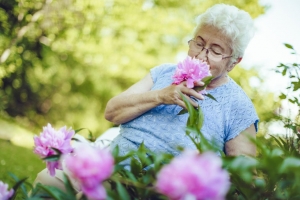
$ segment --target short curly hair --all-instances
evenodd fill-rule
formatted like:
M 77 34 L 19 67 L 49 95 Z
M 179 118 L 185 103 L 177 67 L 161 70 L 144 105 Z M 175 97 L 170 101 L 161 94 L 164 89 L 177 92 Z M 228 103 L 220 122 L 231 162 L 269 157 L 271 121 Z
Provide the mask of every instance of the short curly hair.
M 246 12 L 237 8 L 237 7 L 231 5 L 221 4 L 216 4 L 210 8 L 205 12 L 199 15 L 196 19 L 197 24 L 194 31 L 194 37 L 195 37 L 200 28 L 206 26 L 212 26 L 216 28 L 222 32 L 225 36 L 231 39 L 231 44 L 230 48 L 232 49 L 233 53 L 233 58 L 242 57 L 247 46 L 250 41 L 254 35 L 255 30 L 253 21 L 250 15 Z

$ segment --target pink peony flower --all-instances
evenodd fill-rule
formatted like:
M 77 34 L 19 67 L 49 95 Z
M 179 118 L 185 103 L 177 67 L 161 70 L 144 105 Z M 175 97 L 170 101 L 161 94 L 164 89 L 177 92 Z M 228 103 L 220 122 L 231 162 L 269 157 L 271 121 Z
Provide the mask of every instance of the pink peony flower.
M 66 167 L 69 172 L 71 177 L 78 181 L 82 191 L 88 197 L 94 199 L 106 199 L 106 192 L 104 188 L 101 184 L 104 180 L 110 177 L 113 171 L 114 167 L 114 160 L 112 154 L 106 149 L 98 149 L 82 142 L 74 151 L 73 154 L 69 154 L 65 156 L 65 163 Z
M 13 196 L 14 192 L 14 190 L 12 189 L 8 191 L 8 185 L 4 183 L 1 181 L 0 182 L 0 200 L 7 200 L 11 197 Z
M 187 58 L 181 62 L 178 63 L 177 68 L 174 75 L 173 76 L 173 84 L 179 84 L 184 81 L 187 81 L 187 87 L 189 88 L 193 88 L 195 82 L 199 81 L 208 76 L 211 76 L 210 69 L 209 71 L 210 66 L 205 62 L 201 60 L 187 56 Z
M 222 162 L 220 158 L 215 154 L 211 152 L 207 152 L 202 154 L 201 155 L 194 151 L 185 151 L 180 155 L 172 160 L 170 164 L 164 166 L 158 174 L 157 177 L 156 187 L 158 191 L 173 200 L 195 199 L 199 200 L 206 199 L 220 200 L 225 199 L 225 197 L 230 185 L 229 179 L 229 175 L 227 171 L 222 169 Z
M 43 127 L 43 132 L 39 135 L 41 136 L 34 136 L 34 144 L 35 142 L 34 152 L 42 158 L 58 154 L 51 148 L 55 148 L 61 151 L 62 154 L 66 154 L 71 152 L 73 149 L 71 145 L 71 139 L 75 133 L 75 131 L 71 129 L 66 130 L 68 129 L 65 127 L 63 127 L 58 130 L 53 129 L 50 123 L 45 127 Z M 46 164 L 51 176 L 55 176 L 55 169 L 62 169 L 59 161 L 46 161 Z

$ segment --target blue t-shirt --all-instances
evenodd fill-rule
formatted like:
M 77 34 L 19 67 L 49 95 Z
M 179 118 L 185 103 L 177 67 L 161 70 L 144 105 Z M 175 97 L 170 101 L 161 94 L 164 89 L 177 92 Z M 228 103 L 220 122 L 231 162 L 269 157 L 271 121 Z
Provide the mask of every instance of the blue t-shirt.
M 118 145 L 120 149 L 120 154 L 123 155 L 127 153 L 131 150 L 136 150 L 143 141 L 146 147 L 155 153 L 165 152 L 175 155 L 179 154 L 178 146 L 190 149 L 197 149 L 185 133 L 185 130 L 188 114 L 177 115 L 183 108 L 177 105 L 167 105 L 163 104 L 150 110 L 138 117 L 120 126 L 120 134 L 111 142 L 111 149 Z M 230 77 L 228 82 L 216 88 L 206 91 L 216 98 L 217 102 L 207 97 L 203 100 L 197 100 L 204 114 L 204 123 L 201 131 L 206 139 L 214 144 L 220 151 L 224 151 L 224 147 L 226 142 L 235 137 L 254 123 L 257 131 L 258 117 L 251 101 L 242 89 Z M 176 69 L 176 64 L 164 64 L 151 69 L 151 76 L 154 83 L 151 90 L 158 90 L 171 85 L 173 81 L 172 77 Z

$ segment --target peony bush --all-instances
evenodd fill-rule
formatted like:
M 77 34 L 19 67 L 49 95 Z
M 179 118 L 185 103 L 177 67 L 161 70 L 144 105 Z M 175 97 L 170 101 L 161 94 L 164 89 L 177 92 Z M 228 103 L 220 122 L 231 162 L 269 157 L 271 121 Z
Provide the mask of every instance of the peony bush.
M 12 189 L 8 190 L 8 186 L 9 187 L 5 182 L 4 184 L 1 180 L 0 182 L 0 200 L 6 200 L 10 199 L 13 195 L 14 194 L 14 190 Z
M 39 135 L 41 136 L 34 136 L 34 142 L 35 146 L 33 151 L 43 159 L 48 157 L 56 157 L 55 155 L 61 154 L 65 154 L 70 153 L 73 149 L 71 145 L 71 140 L 75 133 L 74 130 L 63 127 L 58 130 L 53 129 L 50 123 L 47 126 L 43 127 L 43 132 Z M 61 164 L 59 161 L 46 161 L 46 164 L 51 176 L 55 176 L 55 169 L 62 169 Z
M 106 199 L 106 191 L 101 183 L 110 177 L 113 171 L 114 167 L 114 159 L 112 155 L 108 150 L 104 149 L 98 149 L 87 144 L 84 143 L 77 146 L 75 150 L 70 154 L 68 154 L 64 157 L 66 169 L 69 173 L 69 176 L 77 181 L 79 185 L 82 192 L 88 197 L 94 199 Z
M 163 167 L 159 172 L 157 176 L 157 181 L 155 185 L 157 190 L 168 197 L 173 200 L 190 199 L 225 199 L 226 194 L 228 191 L 230 186 L 229 175 L 227 171 L 222 168 L 222 162 L 221 158 L 214 153 L 208 152 L 201 154 L 195 151 L 184 151 L 181 155 L 173 159 L 170 164 Z
M 291 131 L 291 136 L 273 136 L 269 139 L 259 138 L 251 141 L 257 145 L 257 157 L 238 156 L 234 157 L 227 157 L 214 149 L 205 139 L 200 131 L 203 121 L 203 115 L 200 108 L 196 109 L 185 100 L 189 114 L 189 118 L 186 127 L 186 133 L 196 146 L 198 151 L 191 151 L 184 149 L 178 157 L 168 154 L 155 154 L 147 149 L 142 143 L 138 150 L 130 152 L 126 155 L 120 156 L 118 147 L 110 151 L 92 146 L 87 143 L 78 143 L 72 146 L 72 138 L 78 131 L 63 127 L 57 130 L 49 124 L 44 128 L 40 136 L 34 136 L 35 147 L 34 151 L 40 158 L 44 160 L 51 175 L 55 175 L 55 169 L 61 169 L 65 172 L 64 181 L 66 192 L 58 188 L 39 184 L 32 186 L 29 182 L 31 192 L 22 189 L 22 199 L 32 200 L 49 198 L 69 200 L 78 199 L 84 200 L 117 199 L 127 199 L 188 200 L 209 200 L 236 199 L 240 200 L 293 199 L 300 199 L 300 117 L 299 112 L 295 119 L 287 119 L 281 116 L 276 116 L 282 119 L 285 128 Z M 287 93 L 279 96 L 300 108 L 300 101 L 298 95 L 290 96 L 300 90 L 300 63 L 284 64 L 280 63 L 277 71 L 284 76 L 288 75 L 290 82 Z M 16 183 L 10 190 L 8 185 L 0 181 L 0 200 L 14 200 L 18 194 L 18 189 L 24 186 L 25 178 L 21 180 L 16 179 Z M 285 44 L 287 48 L 291 49 L 293 54 L 297 54 L 291 45 Z M 75 188 L 76 183 L 83 195 L 79 195 Z M 130 160 L 129 165 L 124 166 L 124 160 Z M 185 62 L 194 62 L 191 58 Z

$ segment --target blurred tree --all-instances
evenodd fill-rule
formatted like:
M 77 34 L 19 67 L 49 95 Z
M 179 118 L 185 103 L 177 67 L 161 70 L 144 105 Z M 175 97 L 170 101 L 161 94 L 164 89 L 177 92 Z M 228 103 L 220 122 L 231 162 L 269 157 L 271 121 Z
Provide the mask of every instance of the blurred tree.
M 67 125 L 75 128 L 88 127 L 97 135 L 113 125 L 104 119 L 103 113 L 107 101 L 113 96 L 119 93 L 142 77 L 153 67 L 164 62 L 177 62 L 177 57 L 187 52 L 187 42 L 193 31 L 195 17 L 212 5 L 222 1 L 214 0 L 190 0 L 186 1 L 172 0 L 167 1 L 149 0 L 59 0 L 0 0 L 0 107 L 2 115 L 6 113 L 10 116 L 29 122 L 34 127 L 39 128 L 49 122 L 56 126 Z M 273 101 L 269 94 L 259 92 L 259 89 L 252 90 L 246 80 L 252 76 L 257 76 L 254 71 L 243 71 L 243 78 L 239 74 L 241 69 L 232 71 L 232 76 L 244 87 L 252 98 L 262 118 L 267 121 L 269 117 L 268 113 L 272 112 L 273 107 L 263 107 L 269 103 L 266 99 Z M 254 18 L 264 13 L 264 7 L 260 6 L 257 0 L 252 1 L 244 0 L 229 0 L 221 2 L 235 5 L 248 11 Z

